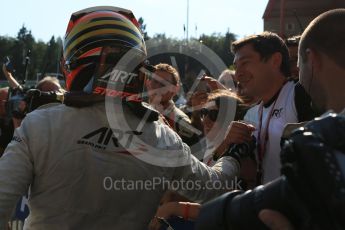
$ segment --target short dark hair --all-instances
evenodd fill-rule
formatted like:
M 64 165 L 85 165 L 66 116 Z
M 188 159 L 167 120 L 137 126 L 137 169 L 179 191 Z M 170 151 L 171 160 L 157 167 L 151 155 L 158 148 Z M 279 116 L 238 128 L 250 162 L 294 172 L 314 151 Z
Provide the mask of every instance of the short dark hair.
M 339 67 L 345 68 L 345 9 L 335 9 L 326 12 L 320 15 L 313 20 L 305 30 L 302 35 L 299 47 L 299 53 L 303 61 L 307 60 L 306 59 L 306 49 L 309 48 L 314 49 L 323 53 L 335 62 Z
M 235 53 L 241 48 L 246 45 L 252 44 L 254 50 L 260 54 L 261 59 L 267 61 L 274 53 L 279 52 L 282 56 L 282 62 L 280 67 L 280 71 L 282 72 L 285 77 L 290 77 L 291 72 L 290 71 L 289 56 L 289 52 L 287 47 L 283 39 L 276 34 L 271 32 L 266 31 L 256 35 L 252 35 L 236 41 L 232 43 L 232 52 Z

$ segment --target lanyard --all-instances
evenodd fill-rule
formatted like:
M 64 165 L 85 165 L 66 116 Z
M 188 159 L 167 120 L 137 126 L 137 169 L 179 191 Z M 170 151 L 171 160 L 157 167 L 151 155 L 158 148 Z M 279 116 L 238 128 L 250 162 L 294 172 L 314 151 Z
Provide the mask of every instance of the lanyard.
M 266 151 L 267 144 L 269 139 L 269 127 L 270 123 L 276 103 L 279 98 L 281 90 L 284 86 L 285 84 L 286 83 L 281 87 L 277 96 L 273 103 L 271 110 L 269 111 L 266 123 L 264 129 L 263 128 L 263 106 L 264 108 L 263 102 L 260 103 L 259 112 L 258 110 L 259 116 L 259 121 L 257 141 L 258 159 L 258 168 L 257 179 L 257 183 L 260 184 L 262 183 L 263 169 L 262 165 L 263 163 L 264 156 Z
M 268 133 L 270 121 L 276 102 L 278 98 L 274 101 L 274 102 L 270 111 L 268 115 L 264 131 L 262 128 L 263 120 L 263 102 L 261 102 L 259 109 L 259 122 L 260 120 L 259 127 L 257 141 L 258 158 L 257 171 L 257 185 L 261 185 L 262 184 L 263 176 L 263 159 L 265 154 L 267 142 L 268 142 L 269 137 Z
M 262 126 L 263 122 L 263 102 L 261 102 L 259 109 L 259 122 L 260 120 L 259 126 L 257 142 L 258 142 L 258 154 L 259 162 L 262 163 L 265 154 L 266 148 L 266 146 L 269 139 L 269 133 L 268 135 L 270 121 L 273 113 L 276 102 L 278 98 L 273 102 L 273 103 L 272 107 L 268 115 L 264 130 Z

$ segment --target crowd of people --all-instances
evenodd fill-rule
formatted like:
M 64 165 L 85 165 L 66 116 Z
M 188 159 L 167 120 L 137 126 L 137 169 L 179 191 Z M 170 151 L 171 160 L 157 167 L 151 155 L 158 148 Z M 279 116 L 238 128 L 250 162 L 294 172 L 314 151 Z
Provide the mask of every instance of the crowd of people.
M 302 35 L 284 40 L 273 32 L 264 32 L 237 40 L 231 44 L 234 55 L 234 70 L 224 70 L 220 76 L 203 76 L 197 79 L 197 87 L 187 94 L 186 105 L 178 108 L 173 101 L 182 84 L 178 70 L 168 63 L 148 64 L 145 43 L 139 24 L 130 10 L 114 7 L 92 7 L 73 13 L 69 21 L 64 41 L 61 67 L 66 79 L 66 88 L 62 89 L 56 78 L 46 77 L 35 85 L 36 97 L 43 96 L 42 92 L 54 92 L 48 95 L 64 94 L 61 100 L 43 100 L 39 108 L 29 109 L 33 101 L 25 100 L 17 102 L 20 114 L 9 111 L 9 95 L 15 90 L 24 90 L 4 65 L 2 69 L 10 87 L 0 89 L 1 148 L 0 167 L 0 229 L 7 229 L 13 216 L 15 205 L 22 196 L 28 193 L 29 215 L 23 222 L 26 229 L 163 229 L 171 225 L 176 229 L 192 229 L 204 203 L 234 189 L 250 190 L 260 185 L 269 183 L 281 176 L 281 164 L 280 155 L 284 130 L 291 123 L 300 123 L 300 126 L 329 110 L 341 113 L 345 106 L 343 85 L 345 74 L 344 28 L 338 26 L 340 22 L 345 22 L 345 9 L 336 9 L 322 14 L 312 21 Z M 258 210 L 257 217 L 271 229 L 294 229 L 290 218 L 274 210 Z

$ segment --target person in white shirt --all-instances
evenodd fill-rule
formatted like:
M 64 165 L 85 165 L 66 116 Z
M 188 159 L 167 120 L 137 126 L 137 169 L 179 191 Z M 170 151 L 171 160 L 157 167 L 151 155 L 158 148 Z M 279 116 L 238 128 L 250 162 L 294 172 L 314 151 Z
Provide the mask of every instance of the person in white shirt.
M 197 130 L 191 125 L 191 121 L 187 115 L 174 104 L 173 98 L 179 91 L 181 82 L 179 74 L 177 70 L 172 66 L 165 63 L 161 63 L 154 66 L 155 71 L 150 76 L 146 81 L 145 85 L 146 83 L 149 104 L 163 115 L 172 129 L 179 134 L 184 143 L 185 143 L 189 146 L 191 146 L 199 141 L 199 136 L 201 132 Z
M 235 55 L 234 62 L 236 71 L 235 75 L 238 82 L 242 89 L 244 94 L 259 99 L 259 103 L 249 110 L 245 116 L 244 120 L 256 126 L 256 130 L 254 134 L 257 139 L 258 180 L 258 184 L 268 182 L 280 176 L 280 161 L 279 157 L 280 149 L 280 140 L 285 123 L 298 122 L 298 117 L 294 101 L 294 91 L 295 83 L 286 79 L 290 76 L 289 57 L 288 49 L 284 42 L 277 34 L 269 32 L 264 32 L 260 34 L 247 37 L 232 43 L 232 49 Z

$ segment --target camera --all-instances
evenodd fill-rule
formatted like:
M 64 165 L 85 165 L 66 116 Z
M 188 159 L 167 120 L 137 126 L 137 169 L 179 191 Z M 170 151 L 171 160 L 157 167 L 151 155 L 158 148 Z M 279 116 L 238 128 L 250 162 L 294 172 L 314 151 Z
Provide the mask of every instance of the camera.
M 255 155 L 256 144 L 256 140 L 255 136 L 252 136 L 252 140 L 251 141 L 238 144 L 234 144 L 230 145 L 224 156 L 230 156 L 234 158 L 240 162 L 240 160 L 246 158 L 250 158 L 254 160 L 255 161 L 256 160 Z
M 249 160 L 249 159 L 256 164 L 256 155 L 255 157 L 256 149 L 256 139 L 254 135 L 252 135 L 252 137 L 251 141 L 237 144 L 231 144 L 228 149 L 227 149 L 223 155 L 224 156 L 230 156 L 238 161 L 242 168 L 243 165 L 243 161 Z M 249 177 L 247 179 L 248 174 L 244 174 L 247 175 L 247 176 L 242 175 L 242 173 L 240 173 L 240 177 L 239 184 L 241 189 L 244 189 L 253 188 L 254 185 L 256 185 L 256 180 L 252 178 L 248 181 Z M 219 160 L 214 157 L 214 161 Z M 247 167 L 249 166 L 245 166 L 243 167 Z
M 22 119 L 25 117 L 26 111 L 25 99 L 26 95 L 25 93 L 25 89 L 20 88 L 16 88 L 14 89 L 10 88 L 8 94 L 8 99 L 6 105 L 7 116 L 8 118 L 12 118 L 13 117 L 18 119 Z
M 6 56 L 3 61 L 4 66 L 5 64 L 6 71 L 13 73 L 16 71 L 14 69 L 12 63 L 9 57 L 7 56 Z
M 345 229 L 345 130 L 345 116 L 330 113 L 307 123 L 304 127 L 294 131 L 289 138 L 285 141 L 281 152 L 282 176 L 267 184 L 259 186 L 252 190 L 245 191 L 233 191 L 225 194 L 203 205 L 196 223 L 196 229 L 230 229 L 234 230 L 243 229 L 268 229 L 258 218 L 258 213 L 265 208 L 279 211 L 286 216 L 296 229 Z
M 58 103 L 62 103 L 64 99 L 64 94 L 60 92 L 55 91 L 43 92 L 37 89 L 31 88 L 17 88 L 10 90 L 8 100 L 6 106 L 6 110 L 9 118 L 13 117 L 19 119 L 23 119 L 26 115 L 28 113 L 34 110 L 40 106 L 45 104 L 57 102 Z
M 27 112 L 30 112 L 45 104 L 52 103 L 63 103 L 65 94 L 59 91 L 52 91 L 44 92 L 37 89 L 29 89 L 26 93 L 26 95 L 25 100 L 28 106 L 27 107 Z

